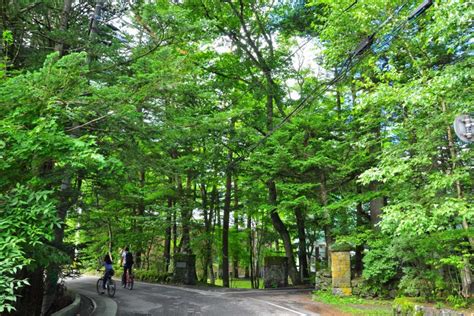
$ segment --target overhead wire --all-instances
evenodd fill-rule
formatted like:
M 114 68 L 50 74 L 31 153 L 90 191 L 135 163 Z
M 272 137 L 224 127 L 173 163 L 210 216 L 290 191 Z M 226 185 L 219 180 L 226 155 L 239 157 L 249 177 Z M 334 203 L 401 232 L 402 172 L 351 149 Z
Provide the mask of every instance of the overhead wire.
M 325 84 L 326 88 L 318 92 L 323 95 L 329 88 L 331 86 L 337 83 L 344 78 L 347 73 L 360 62 L 362 61 L 365 56 L 369 51 L 370 47 L 374 45 L 374 36 L 404 8 L 408 4 L 405 2 L 396 9 L 394 13 L 381 24 L 378 26 L 377 30 L 372 33 L 366 40 L 369 39 L 366 43 L 368 46 L 361 52 L 357 51 L 357 47 L 352 53 L 343 63 L 340 74 Z M 394 38 L 396 34 L 394 35 L 392 31 L 390 34 L 391 36 L 381 45 L 378 46 L 383 46 L 387 44 L 390 40 Z M 296 115 L 303 109 L 305 104 L 302 105 L 304 106 L 300 106 L 297 111 L 291 111 L 295 113 L 290 113 L 290 115 Z M 408 20 L 403 20 L 402 25 L 398 25 L 395 29 L 397 33 Z M 354 57 L 358 57 L 358 61 L 355 63 L 350 63 Z M 285 117 L 282 125 L 290 119 Z M 303 100 L 306 102 L 308 100 Z
M 152 53 L 161 46 L 162 42 L 155 44 L 152 48 L 145 52 L 139 55 L 129 59 L 115 63 L 111 65 L 97 69 L 93 69 L 89 70 L 88 74 L 101 72 L 115 68 L 121 65 L 126 65 L 131 63 Z M 312 37 L 302 44 L 284 59 L 284 62 L 288 61 L 292 57 L 300 50 L 312 40 Z M 343 10 L 339 17 L 343 14 L 348 12 L 350 10 L 357 4 L 358 0 L 355 0 L 353 3 Z M 331 25 L 327 22 L 319 32 L 322 32 Z M 128 23 L 120 16 L 116 17 L 123 22 Z M 105 24 L 109 27 L 111 25 Z M 99 18 L 100 21 L 100 15 Z
M 310 38 L 301 44 L 283 60 L 283 63 L 285 63 L 290 59 L 297 53 L 305 46 L 312 41 L 313 38 Z M 345 8 L 337 17 L 338 18 L 353 8 L 358 2 L 358 0 L 355 0 L 352 4 Z M 320 28 L 319 33 L 323 32 L 326 29 L 331 25 L 329 23 L 325 23 L 321 29 Z M 223 74 L 219 74 L 211 70 L 211 71 L 207 68 L 200 66 L 203 69 L 211 72 L 217 75 L 220 75 L 226 77 L 230 77 Z M 245 89 L 245 92 L 248 92 L 255 88 L 251 86 L 247 89 Z M 243 81 L 245 81 L 240 78 L 238 79 Z
M 339 67 L 339 71 L 336 70 L 336 76 L 324 84 L 314 88 L 304 97 L 298 103 L 289 114 L 284 117 L 279 123 L 258 141 L 245 149 L 246 154 L 232 161 L 231 166 L 243 160 L 284 125 L 294 116 L 300 113 L 304 108 L 308 102 L 312 101 L 317 97 L 323 96 L 332 86 L 340 82 L 346 76 L 348 72 L 361 62 L 370 49 L 374 44 L 375 35 L 388 23 L 397 15 L 399 15 L 401 10 L 407 5 L 408 1 L 396 8 L 393 14 L 377 27 L 375 31 L 365 39 L 352 51 L 350 55 Z M 425 0 L 410 16 L 397 25 L 390 33 L 384 36 L 385 40 L 377 43 L 373 50 L 376 52 L 375 47 L 382 48 L 395 38 L 399 31 L 409 23 L 421 16 L 432 3 L 432 0 Z M 285 59 L 285 62 L 311 41 L 311 38 L 302 44 Z M 359 1 L 355 0 L 352 4 L 342 11 L 342 14 L 346 13 L 356 5 Z M 145 53 L 144 57 L 158 48 L 153 47 L 150 51 Z M 330 26 L 328 23 L 319 31 L 321 32 Z M 356 60 L 355 64 L 352 60 Z
M 264 136 L 260 138 L 257 142 L 250 146 L 245 150 L 247 156 L 253 152 L 257 148 L 269 138 L 279 129 L 284 125 L 294 116 L 301 112 L 307 103 L 308 102 L 314 100 L 317 96 L 321 96 L 329 90 L 334 84 L 338 83 L 341 79 L 345 77 L 346 73 L 353 68 L 357 64 L 348 64 L 346 69 L 341 72 L 328 82 L 322 85 L 323 87 L 320 91 L 321 85 L 311 90 L 298 104 L 291 112 L 287 115 L 270 131 Z M 246 158 L 242 156 L 234 160 L 232 164 L 236 164 Z M 315 95 L 316 92 L 319 95 Z M 364 56 L 365 54 L 360 56 Z
M 312 41 L 313 37 L 312 39 L 311 37 L 301 44 L 291 53 L 282 61 L 285 62 L 286 62 L 291 58 L 305 46 Z M 338 19 L 345 13 L 346 13 L 352 9 L 358 2 L 358 0 L 355 0 L 355 1 L 343 10 L 336 18 Z M 323 26 L 319 31 L 320 34 L 330 26 L 330 24 L 326 22 Z
M 357 51 L 362 42 L 358 46 L 341 65 L 339 73 L 331 80 L 321 86 L 316 87 L 309 92 L 296 106 L 291 112 L 287 115 L 272 129 L 258 141 L 245 149 L 246 154 L 232 161 L 229 167 L 234 167 L 237 163 L 241 162 L 285 124 L 294 116 L 301 112 L 308 102 L 313 100 L 317 97 L 323 96 L 333 85 L 338 83 L 346 76 L 348 72 L 361 62 L 368 53 L 371 47 L 375 47 L 373 51 L 378 55 L 381 51 L 377 53 L 375 48 L 380 48 L 390 43 L 405 26 L 420 17 L 426 10 L 422 5 L 429 7 L 433 2 L 430 0 L 425 0 L 415 11 L 422 11 L 415 15 L 412 12 L 409 17 L 404 19 L 394 27 L 390 33 L 384 36 L 385 40 L 381 42 L 375 41 L 377 45 L 375 46 L 374 45 L 374 39 L 378 32 L 397 15 L 399 15 L 401 10 L 408 4 L 408 1 L 397 7 L 393 14 L 382 23 L 377 28 L 368 38 L 369 39 L 365 44 L 361 51 Z M 351 62 L 356 59 L 355 63 Z

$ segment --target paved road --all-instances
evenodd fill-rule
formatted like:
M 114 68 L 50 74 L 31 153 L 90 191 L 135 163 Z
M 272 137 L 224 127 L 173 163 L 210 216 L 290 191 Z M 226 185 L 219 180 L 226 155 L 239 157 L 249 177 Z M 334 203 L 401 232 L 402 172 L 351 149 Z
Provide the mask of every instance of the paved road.
M 215 288 L 205 288 L 183 287 L 135 282 L 135 288 L 131 291 L 119 287 L 113 300 L 95 292 L 96 277 L 81 277 L 81 278 L 67 281 L 68 287 L 94 300 L 97 306 L 94 315 L 103 315 L 138 316 L 151 315 L 178 316 L 199 315 L 220 316 L 224 315 L 229 316 L 263 316 L 267 315 L 278 316 L 310 315 L 315 316 L 320 314 L 310 311 L 313 310 L 310 298 L 310 290 L 242 290 Z
M 112 299 L 108 297 L 103 295 L 99 295 L 96 290 L 97 277 L 83 277 L 76 279 L 70 279 L 66 281 L 67 287 L 75 291 L 84 296 L 86 296 L 92 300 L 95 307 L 93 315 L 104 316 L 115 316 L 117 312 L 117 303 Z M 88 316 L 86 315 L 80 315 L 83 316 Z

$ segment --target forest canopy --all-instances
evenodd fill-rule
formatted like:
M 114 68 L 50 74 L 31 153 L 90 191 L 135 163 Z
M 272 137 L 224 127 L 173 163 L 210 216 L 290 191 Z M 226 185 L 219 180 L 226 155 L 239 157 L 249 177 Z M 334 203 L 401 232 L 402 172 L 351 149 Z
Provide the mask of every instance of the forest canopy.
M 257 289 L 265 256 L 287 256 L 290 280 L 293 285 L 314 282 L 314 272 L 328 268 L 330 248 L 345 245 L 351 250 L 353 275 L 362 280 L 364 294 L 375 296 L 403 295 L 460 302 L 472 296 L 474 231 L 473 186 L 474 177 L 472 144 L 458 140 L 451 124 L 458 115 L 474 113 L 472 57 L 472 8 L 468 1 L 358 0 L 225 0 L 142 1 L 106 0 L 7 0 L 0 3 L 0 311 L 35 316 L 50 310 L 61 277 L 96 268 L 98 259 L 108 252 L 119 258 L 119 250 L 128 245 L 134 254 L 137 276 L 153 276 L 154 280 L 165 280 L 172 271 L 174 254 L 195 254 L 197 278 L 204 283 L 215 283 L 216 276 L 228 288 L 230 276 L 250 278 L 252 286 Z

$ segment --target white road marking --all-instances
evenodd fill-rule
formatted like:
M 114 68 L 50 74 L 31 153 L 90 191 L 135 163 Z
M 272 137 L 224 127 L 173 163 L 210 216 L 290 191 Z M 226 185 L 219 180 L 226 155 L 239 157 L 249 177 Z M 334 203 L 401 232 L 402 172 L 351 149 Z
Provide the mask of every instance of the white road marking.
M 307 316 L 307 314 L 302 313 L 295 310 L 290 309 L 283 306 L 282 306 L 266 301 L 253 298 L 250 298 L 250 299 L 261 302 L 274 306 L 278 308 L 280 308 L 289 311 L 298 315 L 305 316 Z
M 224 294 L 252 294 L 256 293 L 261 294 L 268 294 L 275 293 L 284 294 L 290 292 L 304 292 L 308 291 L 309 292 L 315 290 L 313 289 L 286 289 L 282 290 L 257 290 L 237 291 L 233 291 L 221 292 Z

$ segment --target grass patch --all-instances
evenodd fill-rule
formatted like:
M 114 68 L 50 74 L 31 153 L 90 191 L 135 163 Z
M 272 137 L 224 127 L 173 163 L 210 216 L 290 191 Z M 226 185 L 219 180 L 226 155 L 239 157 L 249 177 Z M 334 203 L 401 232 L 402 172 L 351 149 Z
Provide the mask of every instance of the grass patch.
M 234 280 L 230 280 L 230 288 L 250 289 L 252 288 L 251 285 L 251 283 L 249 279 L 232 279 Z M 223 280 L 221 279 L 216 279 L 215 281 L 215 285 L 218 286 L 223 286 Z M 260 280 L 260 289 L 263 289 L 263 280 Z M 208 280 L 208 283 L 210 283 L 210 280 Z
M 313 292 L 313 300 L 319 302 L 330 305 L 343 312 L 349 313 L 353 315 L 378 316 L 388 316 L 393 314 L 391 307 L 391 303 L 388 301 L 374 300 L 364 299 L 353 296 L 347 296 L 343 297 L 334 295 L 328 292 L 316 291 L 318 292 Z

